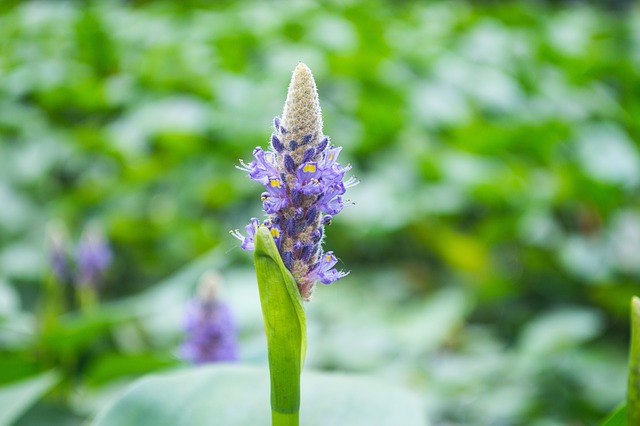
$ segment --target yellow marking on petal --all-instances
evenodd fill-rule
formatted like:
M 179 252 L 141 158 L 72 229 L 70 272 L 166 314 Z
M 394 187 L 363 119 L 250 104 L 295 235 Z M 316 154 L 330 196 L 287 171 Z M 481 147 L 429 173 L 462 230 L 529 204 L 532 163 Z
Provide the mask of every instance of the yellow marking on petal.
M 280 236 L 280 231 L 276 228 L 272 228 L 271 231 L 272 236 L 275 238 L 281 237 Z
M 307 173 L 312 173 L 316 172 L 317 169 L 315 164 L 306 164 L 303 168 L 303 172 Z
M 332 154 L 329 155 L 329 160 L 332 160 L 334 156 L 333 152 Z
M 276 187 L 281 188 L 281 185 L 279 180 L 277 179 L 271 179 L 270 182 L 271 187 Z
M 330 255 L 326 255 L 325 257 L 327 261 L 331 261 L 331 256 Z

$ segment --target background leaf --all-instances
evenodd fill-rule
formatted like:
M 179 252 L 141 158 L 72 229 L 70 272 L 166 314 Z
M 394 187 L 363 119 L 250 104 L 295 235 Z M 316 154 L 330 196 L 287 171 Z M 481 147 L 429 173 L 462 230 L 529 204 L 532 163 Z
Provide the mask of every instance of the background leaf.
M 269 379 L 268 370 L 254 367 L 223 365 L 217 365 L 190 369 L 145 378 L 138 381 L 95 420 L 95 426 L 168 426 L 218 424 L 229 426 L 270 426 L 268 393 Z M 302 376 L 302 397 L 301 424 L 307 426 L 345 425 L 354 426 L 386 426 L 390 425 L 425 426 L 420 400 L 411 392 L 361 376 L 305 372 Z
M 10 425 L 17 419 L 40 398 L 48 390 L 57 382 L 57 375 L 53 372 L 48 372 L 37 376 L 4 386 L 0 388 L 0 407 L 3 407 L 0 411 L 0 426 L 6 426 Z
M 293 7 L 273 7 L 267 3 L 193 0 L 58 2 L 27 0 L 0 4 L 0 282 L 0 383 L 14 382 L 54 368 L 71 385 L 72 400 L 40 402 L 19 419 L 29 424 L 55 423 L 51 410 L 67 411 L 77 423 L 88 420 L 124 385 L 149 367 L 164 369 L 180 345 L 183 308 L 202 272 L 213 267 L 226 281 L 221 293 L 237 316 L 241 362 L 267 365 L 265 335 L 252 259 L 227 232 L 261 213 L 260 188 L 232 167 L 241 158 L 248 160 L 254 147 L 268 145 L 272 117 L 280 112 L 293 66 L 302 60 L 312 68 L 318 85 L 326 135 L 344 148 L 341 156 L 361 182 L 346 195 L 355 203 L 326 228 L 326 249 L 334 251 L 350 275 L 337 285 L 319 286 L 306 310 L 309 340 L 306 368 L 384 376 L 416 388 L 433 423 L 454 426 L 596 424 L 624 398 L 627 380 L 629 298 L 639 292 L 640 264 L 640 6 L 635 1 L 399 1 L 299 2 Z M 105 318 L 75 317 L 72 293 L 57 335 L 67 341 L 39 338 L 43 276 L 50 272 L 42 241 L 49 221 L 62 221 L 75 241 L 86 222 L 99 222 L 113 246 L 115 260 L 99 294 Z M 192 270 L 161 280 L 212 249 Z
M 600 426 L 628 426 L 627 419 L 627 413 L 626 406 L 624 404 L 617 408 L 602 422 Z

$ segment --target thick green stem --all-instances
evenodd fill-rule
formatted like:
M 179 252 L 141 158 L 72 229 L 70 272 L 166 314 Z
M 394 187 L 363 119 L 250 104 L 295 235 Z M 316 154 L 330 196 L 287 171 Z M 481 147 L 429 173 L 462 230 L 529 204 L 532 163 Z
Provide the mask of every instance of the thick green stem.
M 97 292 L 92 286 L 88 285 L 82 285 L 77 288 L 77 295 L 78 303 L 82 312 L 87 313 L 92 312 L 98 302 Z
M 58 327 L 58 319 L 64 308 L 63 303 L 62 284 L 59 282 L 51 275 L 45 279 L 44 286 L 44 296 L 41 300 L 41 331 L 42 335 L 46 335 Z
M 299 426 L 299 414 L 298 412 L 286 414 L 280 413 L 272 409 L 272 426 Z
M 267 339 L 271 389 L 272 426 L 296 426 L 300 423 L 298 416 L 300 404 L 300 377 L 306 349 L 306 321 L 301 298 L 294 278 L 284 265 L 278 252 L 272 236 L 265 227 L 259 227 L 255 234 L 255 263 L 261 303 Z

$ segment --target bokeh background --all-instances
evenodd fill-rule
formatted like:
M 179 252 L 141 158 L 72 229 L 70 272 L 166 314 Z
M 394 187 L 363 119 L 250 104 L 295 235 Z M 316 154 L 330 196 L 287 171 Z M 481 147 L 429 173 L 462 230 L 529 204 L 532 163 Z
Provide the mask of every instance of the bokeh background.
M 234 167 L 240 157 L 248 161 L 255 145 L 267 146 L 273 117 L 281 113 L 291 72 L 300 60 L 316 75 L 327 136 L 344 148 L 342 156 L 362 183 L 347 193 L 355 204 L 338 216 L 327 230 L 326 244 L 352 274 L 331 286 L 320 286 L 306 307 L 309 318 L 308 368 L 369 374 L 414 390 L 424 400 L 424 410 L 434 425 L 593 425 L 622 400 L 625 393 L 629 298 L 640 290 L 640 8 L 632 2 L 576 2 L 354 1 L 342 2 L 208 2 L 202 1 L 0 2 L 0 385 L 8 387 L 29 378 L 47 384 L 33 390 L 16 417 L 18 425 L 83 424 L 139 375 L 184 366 L 175 354 L 182 338 L 181 317 L 201 273 L 214 268 L 224 279 L 222 294 L 235 313 L 240 330 L 240 362 L 266 365 L 266 348 L 251 257 L 228 232 L 261 215 L 260 188 Z M 42 333 L 42 314 L 51 267 L 46 242 L 51 223 L 64 226 L 73 242 L 87 225 L 99 226 L 113 249 L 113 261 L 100 291 L 100 305 L 92 314 L 81 314 L 68 287 L 55 332 Z

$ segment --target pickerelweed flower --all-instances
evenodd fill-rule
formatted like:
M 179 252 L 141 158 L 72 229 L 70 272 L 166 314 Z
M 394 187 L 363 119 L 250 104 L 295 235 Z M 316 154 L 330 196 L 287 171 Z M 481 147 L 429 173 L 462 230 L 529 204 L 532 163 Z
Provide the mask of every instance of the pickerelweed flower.
M 236 325 L 230 308 L 218 298 L 218 287 L 221 279 L 215 272 L 207 272 L 201 280 L 198 289 L 198 296 L 188 303 L 184 318 L 184 329 L 186 333 L 186 337 L 180 349 L 180 356 L 184 359 L 195 364 L 225 361 L 236 361 L 238 352 L 236 339 L 237 331 Z
M 57 282 L 62 283 L 68 283 L 71 279 L 71 270 L 68 252 L 68 239 L 65 228 L 60 224 L 55 222 L 47 226 L 47 245 L 49 260 L 51 271 Z
M 274 132 L 271 136 L 269 151 L 257 146 L 253 153 L 254 159 L 249 165 L 240 160 L 239 169 L 246 171 L 251 179 L 264 185 L 265 191 L 262 195 L 263 208 L 269 217 L 261 223 L 270 229 L 284 263 L 295 279 L 303 300 L 309 300 L 316 280 L 326 285 L 349 274 L 334 267 L 338 260 L 331 251 L 323 252 L 322 243 L 325 225 L 349 203 L 342 198 L 347 188 L 359 182 L 354 178 L 343 181 L 345 174 L 352 166 L 341 166 L 337 161 L 342 148 L 333 146 L 322 130 L 322 119 L 315 81 L 309 68 L 301 62 L 294 70 L 282 116 L 274 119 Z M 245 235 L 236 230 L 231 234 L 242 241 L 242 249 L 254 250 L 254 232 L 261 222 L 256 218 L 252 218 Z
M 112 252 L 110 247 L 99 228 L 91 226 L 84 231 L 76 249 L 77 280 L 76 283 L 81 286 L 95 287 L 101 283 L 105 272 L 112 260 Z

